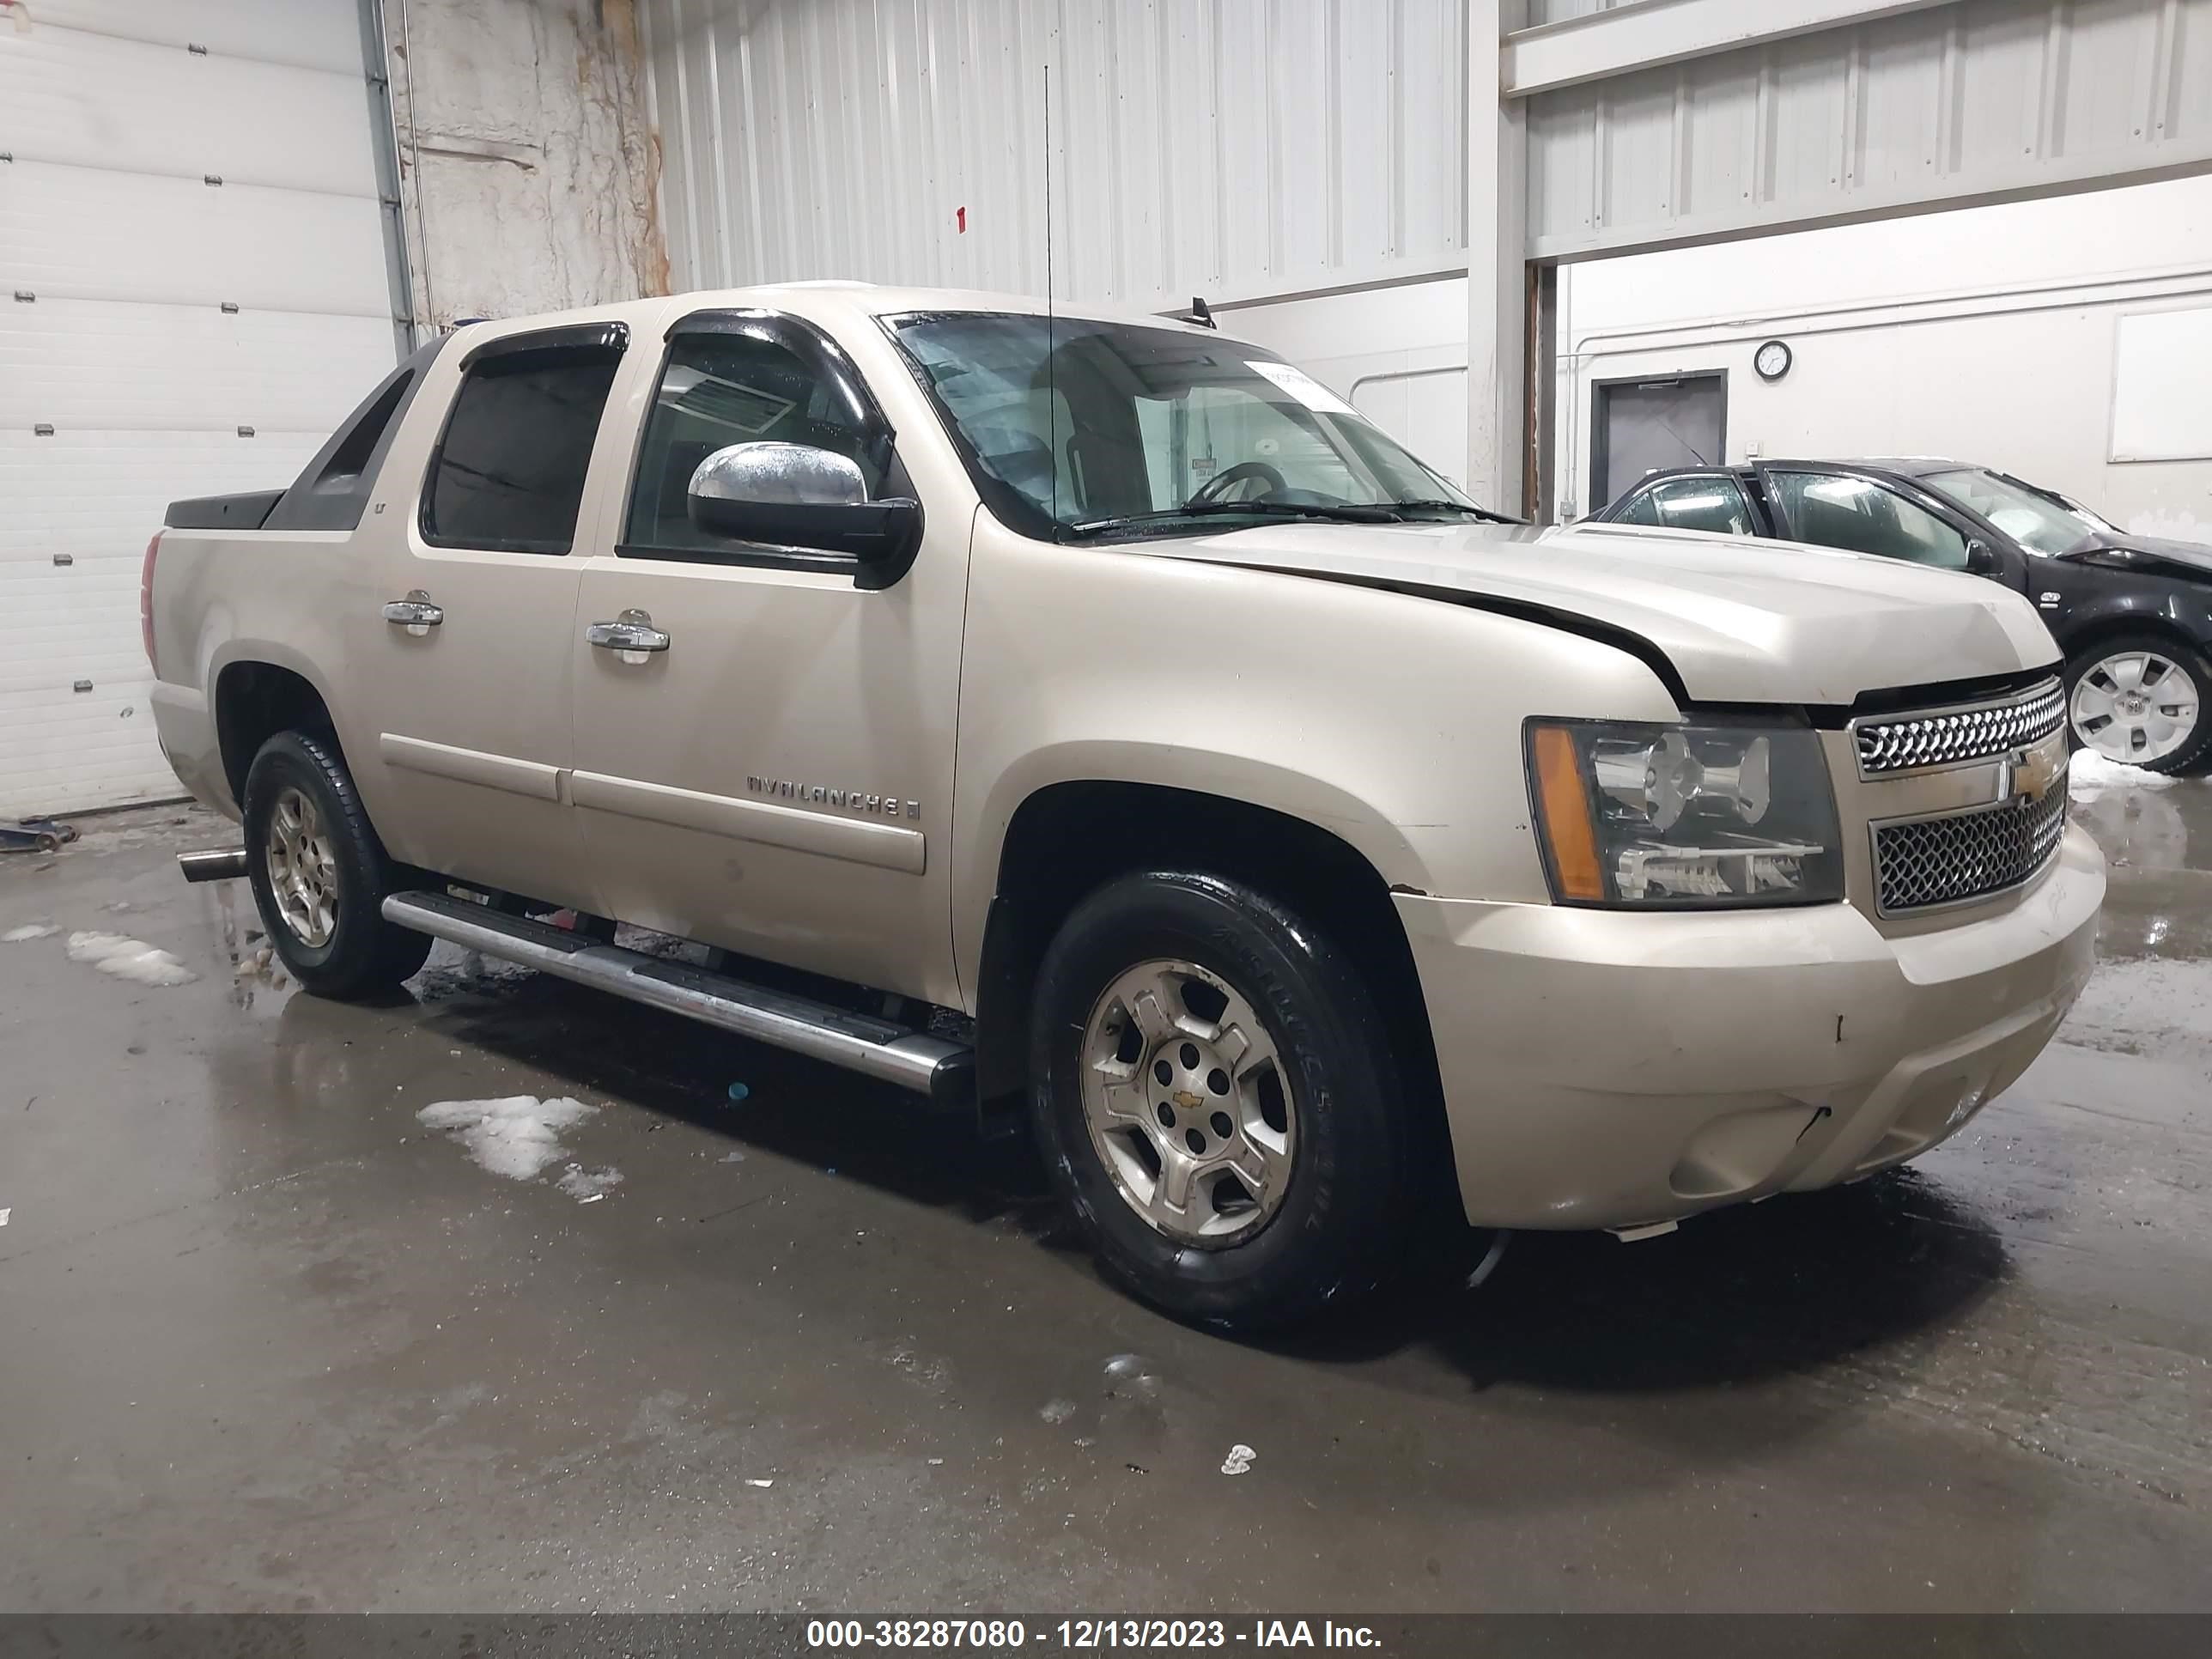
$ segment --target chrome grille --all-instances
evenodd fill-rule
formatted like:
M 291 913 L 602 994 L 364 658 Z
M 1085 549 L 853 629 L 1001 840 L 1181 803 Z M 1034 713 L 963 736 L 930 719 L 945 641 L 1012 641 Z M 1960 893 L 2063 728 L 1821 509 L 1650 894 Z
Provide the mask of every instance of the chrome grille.
M 1852 732 L 1861 775 L 1870 777 L 1908 769 L 1970 762 L 2037 743 L 2059 728 L 2063 718 L 2064 695 L 2058 682 L 2051 679 L 2002 702 L 1947 711 L 1890 718 L 1870 718 L 1852 723 Z
M 1881 913 L 1889 915 L 1989 896 L 2024 883 L 2037 872 L 2056 851 L 2065 825 L 2067 783 L 2063 774 L 2041 799 L 1874 826 L 1874 857 Z

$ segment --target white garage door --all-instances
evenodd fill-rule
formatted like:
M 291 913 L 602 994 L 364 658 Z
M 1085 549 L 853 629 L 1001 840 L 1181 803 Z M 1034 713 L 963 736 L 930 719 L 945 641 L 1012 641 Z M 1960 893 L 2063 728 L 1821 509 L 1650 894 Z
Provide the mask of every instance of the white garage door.
M 396 356 L 357 0 L 0 0 L 0 820 L 179 794 L 155 739 L 137 609 L 144 546 L 171 499 L 286 484 Z

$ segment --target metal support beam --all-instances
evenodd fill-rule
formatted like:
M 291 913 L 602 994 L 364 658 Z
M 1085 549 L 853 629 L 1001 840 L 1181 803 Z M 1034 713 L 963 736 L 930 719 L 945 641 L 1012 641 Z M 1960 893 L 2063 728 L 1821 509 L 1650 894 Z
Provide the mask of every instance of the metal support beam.
M 1477 501 L 1501 511 L 1517 514 L 1523 508 L 1527 282 L 1522 249 L 1527 238 L 1527 173 L 1524 106 L 1501 98 L 1501 64 L 1505 33 L 1527 16 L 1527 0 L 1480 0 L 1469 7 L 1466 118 L 1469 315 L 1468 393 L 1469 398 L 1468 485 Z
M 1554 23 L 1515 32 L 1504 40 L 1498 85 L 1509 100 L 1609 77 L 1632 70 L 1703 57 L 1744 46 L 1948 3 L 1953 0 L 1642 0 Z
M 397 361 L 404 360 L 419 344 L 419 332 L 414 313 L 412 282 L 396 125 L 393 119 L 390 82 L 391 63 L 384 27 L 381 0 L 360 0 L 359 10 L 368 100 L 378 191 L 381 207 Z

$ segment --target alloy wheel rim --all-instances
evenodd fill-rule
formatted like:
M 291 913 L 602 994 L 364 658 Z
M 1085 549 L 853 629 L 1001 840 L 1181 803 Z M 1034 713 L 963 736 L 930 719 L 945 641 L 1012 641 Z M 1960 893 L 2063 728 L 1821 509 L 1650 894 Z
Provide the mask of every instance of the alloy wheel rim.
M 269 821 L 265 860 L 270 891 L 285 927 L 303 945 L 317 949 L 328 943 L 335 931 L 339 878 L 332 848 L 315 804 L 297 788 L 287 787 L 278 794 Z
M 1092 1145 L 1123 1200 L 1155 1231 L 1179 1243 L 1216 1248 L 1239 1242 L 1267 1224 L 1279 1209 L 1291 1181 L 1297 1138 L 1297 1105 L 1276 1043 L 1249 1001 L 1217 975 L 1189 961 L 1156 958 L 1126 969 L 1100 995 L 1086 1024 L 1082 1050 L 1081 1099 Z
M 2162 760 L 2179 751 L 2192 739 L 2199 717 L 2199 690 L 2191 675 L 2172 659 L 2154 651 L 2136 650 L 2116 653 L 2099 661 L 2077 680 L 2070 701 L 2069 715 L 2075 734 L 2094 751 L 2117 763 L 2139 764 Z

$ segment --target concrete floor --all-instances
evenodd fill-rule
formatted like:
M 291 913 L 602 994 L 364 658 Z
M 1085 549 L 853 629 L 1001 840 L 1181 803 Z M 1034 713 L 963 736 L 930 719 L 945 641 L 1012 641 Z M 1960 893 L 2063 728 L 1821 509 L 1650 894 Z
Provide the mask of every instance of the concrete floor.
M 439 954 L 407 999 L 378 1009 L 318 1003 L 255 967 L 244 885 L 184 886 L 173 853 L 224 838 L 213 819 L 173 808 L 97 819 L 60 855 L 0 860 L 0 933 L 45 922 L 60 932 L 0 945 L 0 1610 L 744 1608 L 1134 1613 L 1569 1608 L 2212 1608 L 2212 785 L 2144 787 L 2108 772 L 2076 782 L 2078 805 L 2115 863 L 2099 974 L 2058 1044 L 1968 1132 L 1910 1170 L 1845 1191 L 1710 1217 L 1660 1241 L 1523 1237 L 1479 1293 L 1402 1299 L 1328 1339 L 1265 1350 L 1181 1329 L 1106 1290 L 1060 1231 L 1021 1158 L 908 1113 L 902 1096 L 553 982 Z M 416 1116 L 433 1102 L 571 1096 L 592 1107 L 538 1180 L 502 1179 Z M 68 952 L 76 930 L 116 931 L 168 949 L 199 977 L 170 987 L 116 978 Z M 1257 1452 L 1243 1477 L 1218 1472 L 1237 1442 Z

